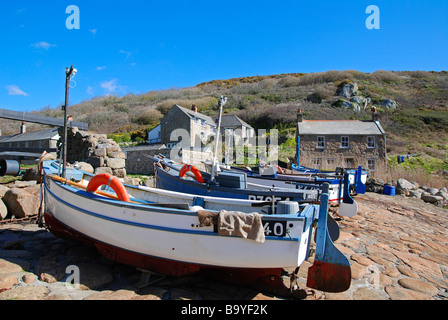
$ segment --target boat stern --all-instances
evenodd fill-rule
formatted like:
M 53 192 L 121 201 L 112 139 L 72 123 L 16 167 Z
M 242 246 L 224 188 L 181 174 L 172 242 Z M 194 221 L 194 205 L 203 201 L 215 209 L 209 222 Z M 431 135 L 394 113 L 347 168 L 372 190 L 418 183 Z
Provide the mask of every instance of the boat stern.
M 344 292 L 350 287 L 351 281 L 351 270 L 349 261 L 345 255 L 334 245 L 328 229 L 328 199 L 329 201 L 328 191 L 324 190 L 329 188 L 327 183 L 321 196 L 321 201 L 316 231 L 316 251 L 314 259 L 314 264 L 308 269 L 307 286 L 325 292 Z

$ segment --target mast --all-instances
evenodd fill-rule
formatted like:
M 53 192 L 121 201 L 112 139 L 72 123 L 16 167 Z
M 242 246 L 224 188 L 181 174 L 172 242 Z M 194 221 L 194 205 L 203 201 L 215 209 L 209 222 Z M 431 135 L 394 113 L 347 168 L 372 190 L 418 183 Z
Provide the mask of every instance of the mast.
M 223 107 L 227 101 L 227 97 L 223 96 L 222 95 L 219 101 L 219 114 L 218 119 L 217 130 L 215 138 L 215 146 L 213 155 L 213 159 L 211 177 L 211 181 L 215 182 L 214 181 L 215 179 L 216 167 L 218 159 L 217 160 L 218 145 L 220 137 L 221 126 L 222 112 Z

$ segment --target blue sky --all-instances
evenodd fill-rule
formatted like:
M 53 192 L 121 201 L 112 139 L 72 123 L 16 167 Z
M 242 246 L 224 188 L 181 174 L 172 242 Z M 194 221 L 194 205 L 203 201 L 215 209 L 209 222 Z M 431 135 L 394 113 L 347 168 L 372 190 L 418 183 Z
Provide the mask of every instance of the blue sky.
M 379 1 L 375 0 L 319 1 L 233 1 L 204 1 L 132 0 L 123 1 L 45 0 L 1 0 L 0 8 L 0 108 L 22 111 L 39 110 L 47 106 L 54 108 L 59 107 L 64 100 L 65 68 L 73 64 L 79 71 L 74 79 L 76 86 L 70 90 L 70 105 L 107 94 L 124 95 L 128 93 L 138 94 L 154 90 L 192 86 L 205 81 L 246 76 L 301 72 L 315 72 L 353 69 L 365 72 L 373 72 L 377 70 L 447 70 L 448 53 L 448 0 L 418 1 Z M 376 5 L 380 11 L 380 29 L 367 29 L 366 24 L 368 5 Z M 67 29 L 66 20 L 72 15 L 65 10 L 70 4 L 79 7 L 79 29 Z

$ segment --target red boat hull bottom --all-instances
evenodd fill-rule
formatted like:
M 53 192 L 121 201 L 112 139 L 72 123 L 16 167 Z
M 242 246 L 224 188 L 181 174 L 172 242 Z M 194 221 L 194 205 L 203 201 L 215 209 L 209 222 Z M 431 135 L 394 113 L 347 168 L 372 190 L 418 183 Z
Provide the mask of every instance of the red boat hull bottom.
M 311 288 L 327 292 L 335 292 L 333 293 L 343 292 L 349 289 L 351 282 L 351 267 L 338 264 L 327 263 L 319 261 L 315 261 L 313 265 L 308 269 L 307 286 Z
M 215 279 L 229 282 L 282 296 L 290 296 L 302 298 L 305 291 L 297 292 L 293 292 L 285 286 L 282 277 L 283 268 L 224 268 L 200 265 L 168 260 L 157 258 L 129 251 L 110 245 L 104 243 L 84 235 L 60 222 L 52 214 L 45 212 L 45 225 L 55 236 L 84 243 L 85 245 L 95 247 L 105 257 L 113 261 L 162 274 L 170 276 L 178 277 L 195 274 L 199 274 L 215 278 Z

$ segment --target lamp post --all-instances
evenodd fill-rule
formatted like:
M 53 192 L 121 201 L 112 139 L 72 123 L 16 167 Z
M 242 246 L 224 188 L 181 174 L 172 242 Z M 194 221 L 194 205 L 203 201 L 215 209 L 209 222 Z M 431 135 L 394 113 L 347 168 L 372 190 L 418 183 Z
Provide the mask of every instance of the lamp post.
M 63 142 L 63 159 L 62 178 L 66 179 L 66 174 L 67 152 L 67 114 L 69 95 L 70 82 L 72 78 L 76 75 L 77 71 L 77 69 L 73 68 L 73 64 L 70 68 L 66 68 L 66 74 L 65 95 L 65 103 L 63 107 L 64 113 L 64 121 Z

